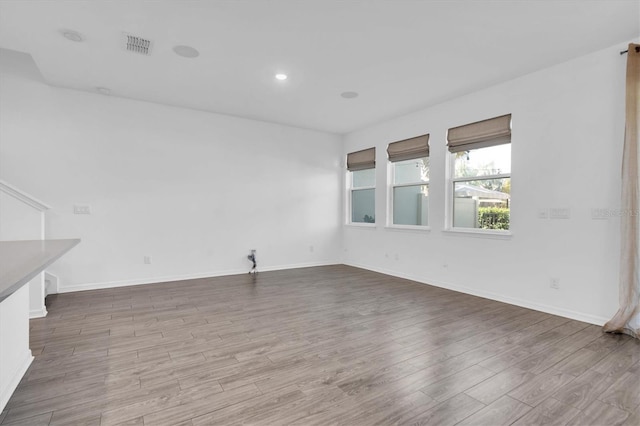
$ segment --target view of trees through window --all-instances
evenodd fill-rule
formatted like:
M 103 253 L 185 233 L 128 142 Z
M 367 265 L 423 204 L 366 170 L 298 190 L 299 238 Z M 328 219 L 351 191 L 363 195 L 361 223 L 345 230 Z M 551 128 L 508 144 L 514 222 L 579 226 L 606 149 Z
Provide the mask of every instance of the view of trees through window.
M 511 144 L 505 144 L 454 153 L 454 165 L 453 188 L 454 192 L 453 227 L 508 230 L 510 225 L 511 187 Z

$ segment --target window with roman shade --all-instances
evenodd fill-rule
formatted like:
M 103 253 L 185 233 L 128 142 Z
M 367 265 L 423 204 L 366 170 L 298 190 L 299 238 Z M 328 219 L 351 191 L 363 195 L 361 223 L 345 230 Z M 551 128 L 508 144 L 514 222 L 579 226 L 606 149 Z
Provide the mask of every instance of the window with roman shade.
M 429 134 L 419 136 L 388 144 L 387 152 L 391 170 L 390 177 L 390 204 L 389 225 L 401 227 L 428 227 L 429 207 L 428 189 L 429 185 Z
M 508 231 L 510 227 L 511 187 L 511 113 L 497 117 L 448 129 L 447 145 L 451 161 L 450 174 L 451 189 L 453 194 L 450 222 L 452 228 L 471 228 L 478 230 Z
M 375 153 L 376 155 L 375 147 L 350 153 L 347 156 L 347 162 L 349 189 L 349 223 L 354 224 L 375 224 Z

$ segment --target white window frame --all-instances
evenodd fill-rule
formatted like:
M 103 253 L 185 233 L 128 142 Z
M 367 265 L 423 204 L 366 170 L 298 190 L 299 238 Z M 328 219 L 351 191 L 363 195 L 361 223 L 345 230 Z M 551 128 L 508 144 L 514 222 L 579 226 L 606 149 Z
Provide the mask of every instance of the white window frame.
M 354 188 L 353 183 L 353 173 L 356 171 L 349 171 L 348 169 L 346 178 L 347 184 L 347 192 L 346 190 L 347 199 L 346 203 L 347 207 L 347 211 L 346 224 L 351 226 L 366 227 L 376 227 L 375 201 L 375 197 L 376 181 L 374 176 L 374 185 L 370 186 L 366 186 Z M 374 222 L 353 222 L 352 219 L 353 215 L 352 208 L 353 192 L 355 191 L 368 190 L 372 189 L 374 190 Z M 375 168 L 373 168 L 374 174 L 375 176 Z M 370 169 L 364 169 L 367 170 L 372 170 Z
M 398 187 L 427 186 L 427 191 L 429 191 L 430 183 L 430 178 L 426 181 L 416 181 L 407 183 L 397 184 L 395 182 L 395 174 L 396 162 L 388 161 L 389 167 L 388 183 L 389 181 L 388 190 L 388 213 L 387 215 L 388 219 L 387 228 L 414 230 L 430 230 L 430 210 L 427 216 L 429 219 L 429 224 L 425 225 L 412 225 L 394 224 L 394 189 Z M 418 158 L 425 158 L 429 159 L 429 169 L 430 167 L 430 156 L 420 157 Z M 431 207 L 429 203 L 429 211 Z

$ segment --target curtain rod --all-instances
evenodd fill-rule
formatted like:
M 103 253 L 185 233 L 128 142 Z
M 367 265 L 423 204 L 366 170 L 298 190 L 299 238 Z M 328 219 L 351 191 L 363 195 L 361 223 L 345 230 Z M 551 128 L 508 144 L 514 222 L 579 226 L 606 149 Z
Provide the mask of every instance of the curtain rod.
M 639 53 L 640 53 L 640 46 L 636 46 L 635 49 L 636 52 Z M 625 50 L 620 52 L 620 55 L 622 55 L 629 52 L 627 51 L 629 50 Z

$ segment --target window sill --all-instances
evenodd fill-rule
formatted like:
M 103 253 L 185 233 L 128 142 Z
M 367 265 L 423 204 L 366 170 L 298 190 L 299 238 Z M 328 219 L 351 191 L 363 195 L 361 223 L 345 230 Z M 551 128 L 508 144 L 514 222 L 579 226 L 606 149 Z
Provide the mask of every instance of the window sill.
M 375 223 L 346 223 L 344 226 L 356 228 L 373 230 L 377 228 Z
M 493 239 L 508 240 L 512 239 L 513 235 L 511 231 L 482 230 L 478 229 L 464 228 L 451 228 L 443 230 L 443 233 L 446 234 L 458 236 L 465 236 L 477 238 L 486 238 Z
M 387 230 L 397 232 L 430 232 L 431 230 L 432 229 L 428 226 L 408 225 L 388 225 L 390 226 L 385 226 L 385 230 Z

